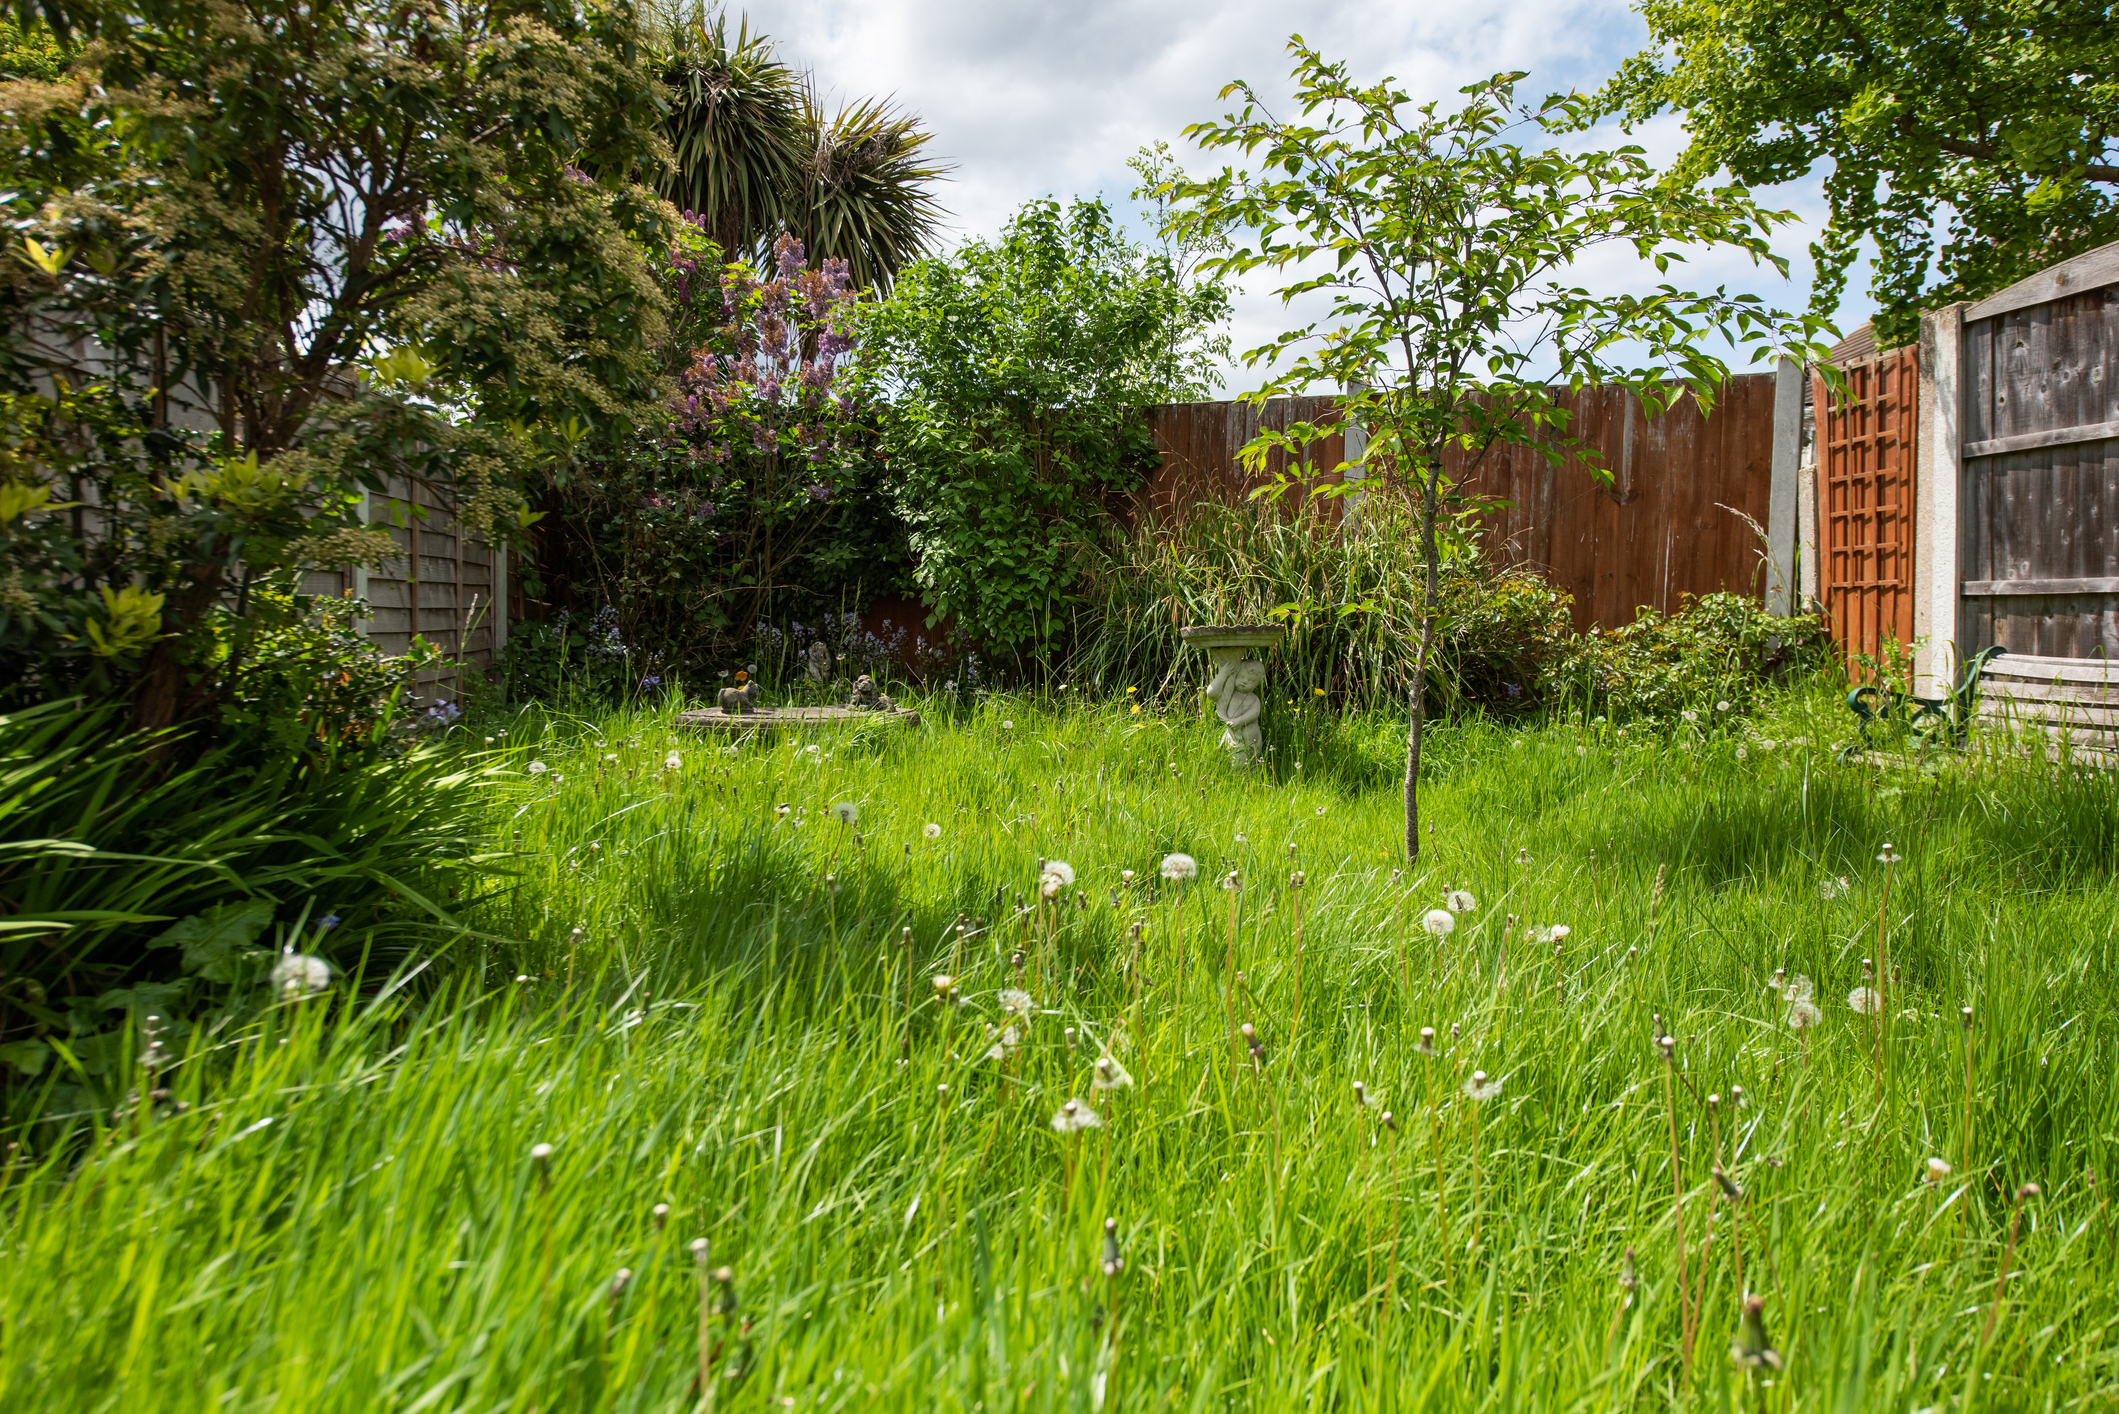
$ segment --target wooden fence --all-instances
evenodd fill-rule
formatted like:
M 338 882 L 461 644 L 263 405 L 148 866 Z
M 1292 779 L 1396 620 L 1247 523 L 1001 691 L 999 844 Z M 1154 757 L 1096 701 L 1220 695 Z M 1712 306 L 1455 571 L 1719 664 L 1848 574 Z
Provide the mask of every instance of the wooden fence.
M 1912 348 L 1876 352 L 1864 329 L 1836 350 L 1833 362 L 1845 376 L 1846 388 L 1835 394 L 1821 376 L 1815 379 L 1818 595 L 1836 640 L 1847 655 L 1877 655 L 1886 641 L 1910 646 L 1914 639 L 1914 580 L 1918 362 Z
M 453 697 L 462 668 L 490 671 L 507 633 L 505 557 L 458 522 L 448 493 L 425 483 L 391 478 L 384 494 L 369 494 L 362 515 L 374 527 L 387 531 L 402 551 L 376 570 L 315 571 L 304 577 L 303 592 L 364 597 L 370 605 L 366 635 L 389 655 L 406 654 L 416 633 L 441 649 L 451 662 L 421 675 L 423 689 Z
M 1991 645 L 2007 650 L 1987 710 L 2035 721 L 2080 741 L 2113 749 L 2119 737 L 2119 538 L 2119 242 L 2062 263 L 1983 300 L 1924 317 L 1921 346 L 1924 404 L 1934 412 L 1923 438 L 1921 596 L 1918 630 L 1931 641 L 1920 668 L 1931 687 L 1948 679 L 1957 663 Z
M 1616 628 L 1632 621 L 1641 606 L 1675 610 L 1684 595 L 1726 590 L 1762 594 L 1784 610 L 1791 599 L 1796 554 L 1795 465 L 1800 424 L 1800 374 L 1792 369 L 1733 377 L 1710 415 L 1688 396 L 1654 419 L 1624 390 L 1593 388 L 1563 398 L 1573 412 L 1572 433 L 1592 450 L 1607 476 L 1598 477 L 1586 457 L 1571 453 L 1554 462 L 1530 446 L 1497 445 L 1482 458 L 1454 455 L 1448 470 L 1466 492 L 1494 503 L 1481 531 L 1483 546 L 1499 563 L 1533 565 L 1574 596 L 1576 626 Z M 1277 399 L 1261 412 L 1241 402 L 1174 405 L 1150 410 L 1163 464 L 1144 494 L 1148 505 L 1165 517 L 1201 499 L 1236 500 L 1260 481 L 1239 466 L 1236 452 L 1261 428 L 1320 418 L 1331 409 L 1331 398 Z M 1345 457 L 1336 436 L 1317 446 L 1315 464 L 1329 469 Z

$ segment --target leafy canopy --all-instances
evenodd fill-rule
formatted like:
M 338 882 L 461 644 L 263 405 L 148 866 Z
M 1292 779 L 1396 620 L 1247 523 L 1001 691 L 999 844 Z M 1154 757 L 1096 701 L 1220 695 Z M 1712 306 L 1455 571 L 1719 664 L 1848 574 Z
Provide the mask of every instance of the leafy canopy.
M 2106 0 L 1883 0 L 1851 7 L 1790 0 L 1640 0 L 1654 45 L 1628 61 L 1588 108 L 1589 115 L 1621 112 L 1634 123 L 1668 110 L 1681 111 L 1691 143 L 1673 175 L 1686 180 L 1724 168 L 1754 184 L 1790 181 L 1825 165 L 1830 222 L 1811 250 L 1818 271 L 1812 309 L 1825 314 L 1837 305 L 1863 238 L 1877 246 L 1872 285 L 1879 338 L 1887 345 L 1911 340 L 1921 308 L 1984 296 L 2057 261 L 2119 238 L 2119 12 Z
M 893 495 L 908 526 L 928 604 L 989 651 L 1006 655 L 1048 645 L 1062 626 L 1082 547 L 1095 541 L 1105 499 L 1133 489 L 1154 457 L 1153 439 L 1136 413 L 1146 405 L 1204 395 L 1221 347 L 1210 335 L 1228 307 L 1219 283 L 1181 280 L 1169 257 L 1129 242 L 1100 201 L 1031 202 L 1011 218 L 996 241 L 970 241 L 951 257 L 918 262 L 864 319 L 857 382 L 866 401 L 889 404 L 880 431 Z
M 1244 453 L 1258 467 L 1275 446 L 1290 450 L 1289 471 L 1260 492 L 1278 495 L 1307 470 L 1301 452 L 1332 429 L 1357 423 L 1370 434 L 1357 469 L 1369 475 L 1328 489 L 1340 495 L 1361 487 L 1410 498 L 1418 514 L 1426 574 L 1422 636 L 1410 693 L 1411 727 L 1406 784 L 1408 857 L 1418 854 L 1415 791 L 1427 653 L 1432 646 L 1441 558 L 1438 525 L 1450 495 L 1449 456 L 1459 468 L 1497 441 L 1526 443 L 1555 458 L 1572 443 L 1560 390 L 1598 383 L 1632 389 L 1653 414 L 1687 391 L 1710 406 L 1728 370 L 1709 342 L 1752 347 L 1754 361 L 1779 351 L 1811 352 L 1820 322 L 1777 314 L 1754 296 L 1660 286 L 1647 294 L 1597 294 L 1568 282 L 1577 263 L 1604 245 L 1620 245 L 1666 274 L 1694 246 L 1726 245 L 1784 270 L 1766 238 L 1789 214 L 1760 208 L 1743 189 L 1661 181 L 1637 147 L 1572 152 L 1554 144 L 1585 112 L 1581 98 L 1556 96 L 1533 108 L 1516 102 L 1514 73 L 1466 86 L 1461 106 L 1417 105 L 1392 80 L 1363 84 L 1295 37 L 1298 121 L 1280 119 L 1241 81 L 1223 91 L 1243 98 L 1241 110 L 1186 130 L 1204 149 L 1242 152 L 1252 166 L 1177 185 L 1179 229 L 1227 236 L 1230 248 L 1201 262 L 1214 273 L 1283 272 L 1282 301 L 1322 295 L 1326 312 L 1244 355 L 1280 368 L 1250 398 L 1300 393 L 1320 380 L 1349 390 L 1328 420 L 1261 434 Z
M 495 537 L 522 525 L 524 482 L 594 426 L 629 426 L 658 413 L 665 387 L 652 358 L 664 305 L 642 250 L 666 239 L 673 214 L 648 185 L 662 164 L 656 87 L 626 8 L 585 9 L 563 0 L 471 11 L 422 0 L 155 0 L 123 6 L 65 2 L 60 13 L 83 42 L 57 77 L 11 84 L 3 167 L 10 256 L 0 267 L 0 419 L 7 589 L 0 597 L 0 661 L 36 695 L 139 677 L 137 721 L 149 727 L 196 719 L 233 677 L 257 589 L 291 590 L 303 570 L 375 561 L 390 545 L 355 516 L 357 498 L 395 474 L 453 488 L 462 520 Z M 100 514 L 60 518 L 48 506 L 87 499 Z

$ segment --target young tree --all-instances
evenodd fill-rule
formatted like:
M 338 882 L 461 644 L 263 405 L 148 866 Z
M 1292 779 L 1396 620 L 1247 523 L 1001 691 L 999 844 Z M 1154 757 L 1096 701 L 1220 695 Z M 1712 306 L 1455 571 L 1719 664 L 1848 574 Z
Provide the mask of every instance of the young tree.
M 1573 446 L 1559 392 L 1593 383 L 1627 387 L 1655 414 L 1688 391 L 1710 406 L 1728 370 L 1703 344 L 1710 335 L 1753 346 L 1755 360 L 1781 349 L 1809 352 L 1820 324 L 1771 312 L 1751 295 L 1682 292 L 1665 284 L 1649 295 L 1596 295 L 1565 282 L 1573 264 L 1600 246 L 1620 242 L 1664 272 L 1692 245 L 1728 245 L 1780 267 L 1765 238 L 1789 214 L 1760 209 L 1743 190 L 1660 183 L 1638 148 L 1570 153 L 1550 143 L 1582 115 L 1581 98 L 1553 98 L 1532 109 L 1516 103 L 1514 73 L 1467 86 L 1461 107 L 1417 106 L 1389 79 L 1364 87 L 1297 38 L 1291 41 L 1302 121 L 1276 119 L 1244 82 L 1223 91 L 1243 98 L 1242 110 L 1186 130 L 1206 150 L 1237 149 L 1257 165 L 1181 186 L 1180 224 L 1232 236 L 1233 249 L 1204 261 L 1205 269 L 1235 276 L 1263 268 L 1288 273 L 1282 301 L 1323 295 L 1325 315 L 1245 353 L 1246 364 L 1287 362 L 1251 399 L 1297 394 L 1318 381 L 1350 389 L 1328 421 L 1261 435 L 1244 450 L 1254 468 L 1275 445 L 1297 452 L 1330 432 L 1358 423 L 1369 432 L 1359 463 L 1368 491 L 1407 495 L 1417 512 L 1425 576 L 1420 636 L 1412 679 L 1404 795 L 1406 858 L 1419 852 L 1417 787 L 1428 659 L 1435 640 L 1443 513 L 1452 491 L 1444 460 L 1452 450 L 1476 455 L 1498 441 L 1533 445 L 1552 458 Z
M 2119 14 L 2109 0 L 1878 0 L 1858 6 L 1820 5 L 1808 0 L 1640 0 L 1654 46 L 1630 59 L 1597 97 L 1589 113 L 1624 112 L 1630 122 L 1679 110 L 1692 143 L 1676 168 L 1680 177 L 1726 170 L 1755 185 L 1794 180 L 1823 164 L 1831 219 L 1812 251 L 1818 270 L 1811 307 L 1827 314 L 1838 302 L 1862 240 L 1874 240 L 1878 335 L 1886 346 L 1911 340 L 1921 308 L 1982 297 L 2061 259 L 2119 239 Z

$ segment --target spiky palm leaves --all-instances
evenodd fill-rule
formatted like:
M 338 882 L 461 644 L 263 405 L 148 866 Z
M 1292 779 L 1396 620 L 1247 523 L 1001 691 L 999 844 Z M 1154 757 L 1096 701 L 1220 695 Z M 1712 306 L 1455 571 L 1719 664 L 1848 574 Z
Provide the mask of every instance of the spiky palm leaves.
M 708 232 L 727 255 L 761 257 L 783 229 L 797 236 L 813 262 L 844 258 L 857 285 L 886 290 L 896 272 L 928 251 L 941 211 L 929 188 L 947 169 L 922 156 L 932 136 L 919 130 L 917 118 L 877 99 L 863 100 L 829 115 L 818 102 L 811 80 L 776 57 L 771 39 L 741 22 L 733 39 L 719 14 L 667 26 L 663 77 L 672 94 L 667 128 L 675 161 L 661 188 L 672 202 L 704 219 Z
M 711 237 L 729 257 L 754 250 L 778 232 L 790 193 L 801 188 L 806 150 L 802 76 L 775 57 L 769 37 L 750 33 L 746 19 L 731 43 L 724 15 L 669 26 L 662 78 L 672 92 L 667 128 L 675 159 L 661 186 L 664 197 L 702 218 Z
M 877 99 L 863 100 L 827 117 L 810 91 L 804 95 L 803 120 L 807 142 L 802 199 L 788 215 L 788 223 L 814 260 L 846 259 L 855 284 L 887 291 L 894 274 L 927 252 L 942 211 L 929 189 L 948 169 L 924 159 L 931 135 L 918 129 L 916 117 Z

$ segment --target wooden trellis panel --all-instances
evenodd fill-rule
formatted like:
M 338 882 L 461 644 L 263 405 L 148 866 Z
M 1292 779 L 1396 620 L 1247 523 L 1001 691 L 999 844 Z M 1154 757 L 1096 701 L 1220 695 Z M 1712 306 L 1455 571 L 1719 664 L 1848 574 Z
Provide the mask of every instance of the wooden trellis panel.
M 1914 577 L 1918 366 L 1915 351 L 1907 347 L 1844 364 L 1847 392 L 1835 396 L 1820 376 L 1814 386 L 1818 480 L 1818 589 L 1835 639 L 1850 658 L 1856 653 L 1877 654 L 1888 640 L 1908 647 L 1914 642 Z

